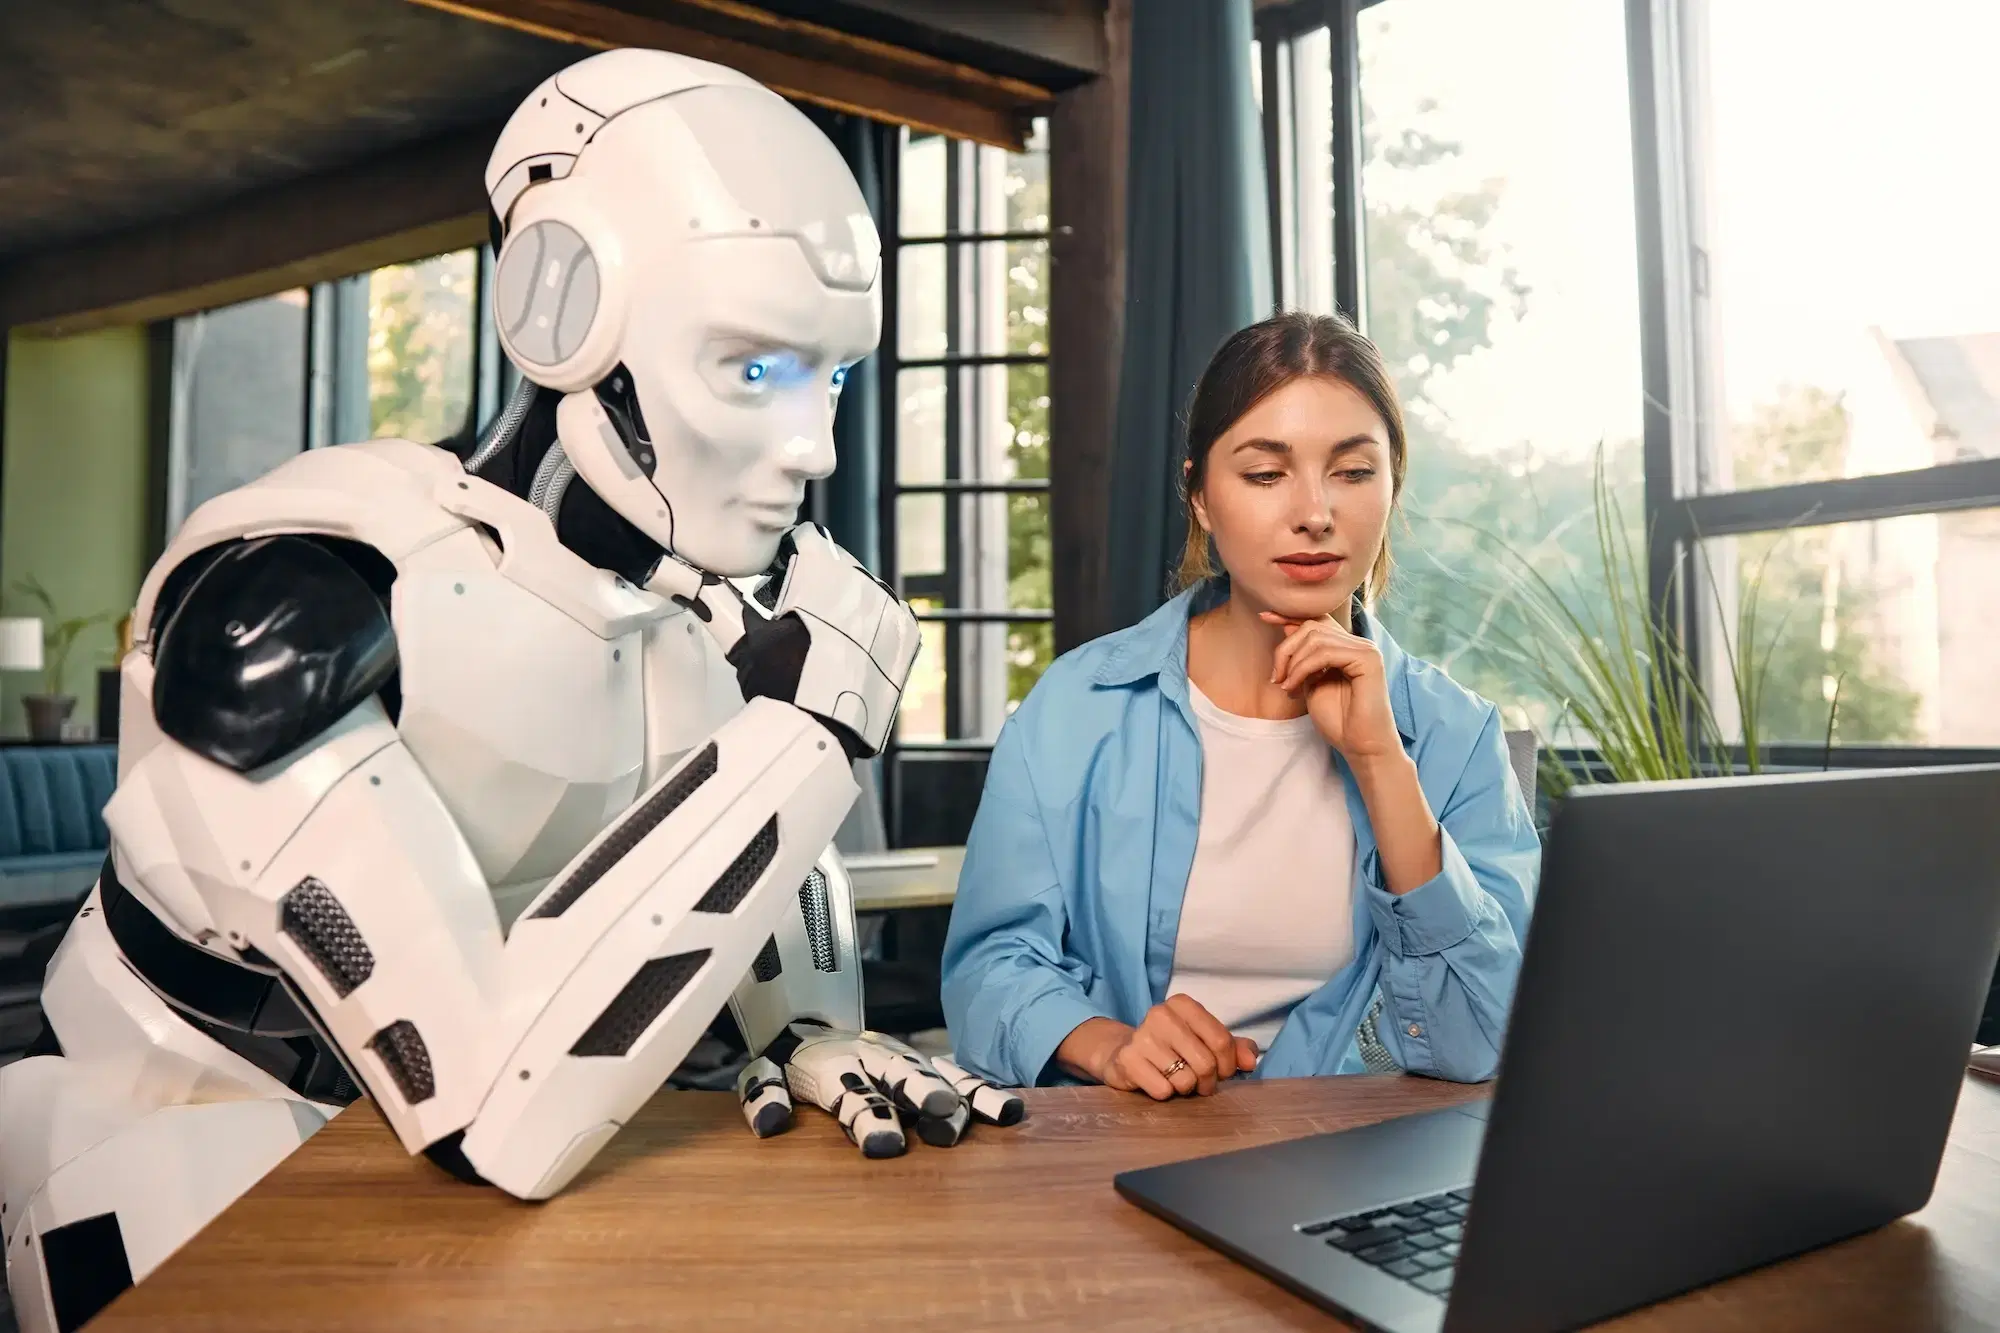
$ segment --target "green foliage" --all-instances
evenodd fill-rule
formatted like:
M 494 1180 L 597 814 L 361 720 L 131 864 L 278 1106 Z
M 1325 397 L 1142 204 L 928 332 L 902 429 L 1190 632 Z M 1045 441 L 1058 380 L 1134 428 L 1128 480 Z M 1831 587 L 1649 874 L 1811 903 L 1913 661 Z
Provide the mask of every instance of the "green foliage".
M 62 618 L 52 597 L 34 575 L 14 582 L 13 590 L 36 604 L 41 610 L 44 632 L 44 670 L 43 693 L 50 695 L 60 695 L 68 660 L 79 636 L 97 625 L 109 623 L 114 615 L 109 611 L 83 617 Z
M 454 252 L 416 263 L 386 266 L 370 274 L 368 364 L 372 435 L 428 442 L 444 439 L 461 427 L 471 398 L 474 290 L 478 265 L 472 252 Z
M 1011 494 L 1007 496 L 1009 607 L 1040 610 L 1052 607 L 1052 538 L 1047 494 Z M 1007 450 L 1015 479 L 1046 479 L 1049 475 L 1049 397 L 1046 365 L 1007 368 L 1007 419 L 1012 436 Z M 1009 351 L 1038 354 L 1047 350 L 1048 304 L 1048 252 L 1045 244 L 1010 244 L 1007 287 Z M 1054 656 L 1053 626 L 1045 622 L 1012 626 L 1008 631 L 1009 700 L 1023 699 Z M 1048 187 L 1045 160 L 1033 157 L 1010 157 L 1005 180 L 1011 225 L 1047 227 Z
M 1404 646 L 1502 706 L 1510 726 L 1528 726 L 1557 743 L 1594 745 L 1619 780 L 1684 774 L 1717 759 L 1736 719 L 1755 763 L 1771 740 L 1895 741 L 1909 738 L 1918 702 L 1881 663 L 1866 630 L 1872 600 L 1865 589 L 1824 590 L 1838 570 L 1837 529 L 1795 529 L 1702 548 L 1712 575 L 1736 581 L 1733 599 L 1709 592 L 1723 631 L 1723 660 L 1713 683 L 1736 707 L 1721 719 L 1676 639 L 1651 622 L 1644 558 L 1641 453 L 1637 440 L 1607 442 L 1586 460 L 1551 456 L 1526 443 L 1499 452 L 1468 448 L 1430 396 L 1440 375 L 1489 343 L 1497 319 L 1524 311 L 1530 293 L 1483 235 L 1501 200 L 1497 181 L 1468 192 L 1444 182 L 1459 147 L 1417 126 L 1393 136 L 1366 134 L 1364 159 L 1370 331 L 1396 379 L 1405 408 L 1410 457 L 1400 523 L 1394 533 L 1399 562 L 1385 610 Z M 1838 474 L 1848 426 L 1837 397 L 1806 388 L 1764 407 L 1736 429 L 1737 486 L 1762 486 Z M 1688 718 L 1684 726 L 1655 727 L 1661 716 Z M 1547 774 L 1558 792 L 1570 775 Z

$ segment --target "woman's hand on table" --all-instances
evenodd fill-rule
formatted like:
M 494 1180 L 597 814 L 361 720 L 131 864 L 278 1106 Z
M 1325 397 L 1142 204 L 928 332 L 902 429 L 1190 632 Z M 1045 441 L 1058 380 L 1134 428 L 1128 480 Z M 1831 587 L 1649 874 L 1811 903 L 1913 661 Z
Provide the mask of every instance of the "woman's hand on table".
M 1057 1061 L 1074 1074 L 1121 1091 L 1138 1091 L 1163 1102 L 1179 1095 L 1212 1095 L 1223 1080 L 1254 1069 L 1260 1053 L 1251 1039 L 1234 1036 L 1207 1009 L 1186 994 L 1176 994 L 1150 1009 L 1136 1028 L 1104 1017 L 1088 1020 L 1071 1033 L 1057 1050 Z

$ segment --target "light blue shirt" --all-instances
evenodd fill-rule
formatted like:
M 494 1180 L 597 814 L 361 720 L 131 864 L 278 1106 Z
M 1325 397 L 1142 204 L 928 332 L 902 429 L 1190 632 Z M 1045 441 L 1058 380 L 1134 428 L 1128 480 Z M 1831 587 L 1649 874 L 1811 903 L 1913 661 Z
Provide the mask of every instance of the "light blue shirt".
M 1058 658 L 1000 730 L 968 842 L 943 958 L 942 1006 L 959 1064 L 1004 1087 L 1073 1082 L 1051 1058 L 1062 1040 L 1083 1021 L 1100 1015 L 1133 1025 L 1165 998 L 1199 823 L 1202 756 L 1186 675 L 1189 614 L 1216 599 L 1212 583 L 1174 598 L 1138 625 L 1093 641 Z M 1402 896 L 1387 892 L 1365 806 L 1341 756 L 1354 832 L 1354 960 L 1292 1009 L 1257 1068 L 1259 1078 L 1363 1072 L 1355 1033 L 1379 989 L 1385 1003 L 1378 1027 L 1383 1044 L 1405 1071 L 1473 1083 L 1494 1076 L 1540 866 L 1540 842 L 1508 757 L 1498 710 L 1429 664 L 1405 655 L 1374 619 L 1356 612 L 1355 627 L 1382 652 L 1393 718 L 1442 830 L 1442 872 Z

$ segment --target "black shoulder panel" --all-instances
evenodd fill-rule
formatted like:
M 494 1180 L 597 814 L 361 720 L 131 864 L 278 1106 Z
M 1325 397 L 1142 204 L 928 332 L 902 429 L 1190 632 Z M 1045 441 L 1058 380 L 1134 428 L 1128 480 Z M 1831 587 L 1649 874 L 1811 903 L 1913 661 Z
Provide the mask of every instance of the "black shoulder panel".
M 309 537 L 285 535 L 232 544 L 210 560 L 184 592 L 165 624 L 155 651 L 154 712 L 162 732 L 190 749 L 240 772 L 254 769 L 301 747 L 395 678 L 397 657 L 392 625 L 379 594 L 351 564 Z

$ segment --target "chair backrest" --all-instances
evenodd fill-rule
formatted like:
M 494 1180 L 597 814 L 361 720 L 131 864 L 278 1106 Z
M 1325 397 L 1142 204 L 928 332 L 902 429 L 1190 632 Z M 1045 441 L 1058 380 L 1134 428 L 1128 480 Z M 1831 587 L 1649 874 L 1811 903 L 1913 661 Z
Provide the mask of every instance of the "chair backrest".
M 1530 730 L 1504 732 L 1509 755 L 1509 759 L 1526 802 L 1531 810 L 1535 807 L 1537 792 L 1537 770 L 1538 746 L 1536 734 Z
M 116 746 L 109 744 L 10 746 L 0 749 L 0 857 L 10 857 L 103 851 L 110 841 L 101 813 L 116 784 Z

